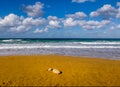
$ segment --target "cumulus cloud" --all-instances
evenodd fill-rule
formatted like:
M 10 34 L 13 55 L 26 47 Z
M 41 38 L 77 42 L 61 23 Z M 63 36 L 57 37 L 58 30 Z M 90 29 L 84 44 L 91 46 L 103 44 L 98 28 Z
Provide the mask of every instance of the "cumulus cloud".
M 117 2 L 117 4 L 118 8 L 116 8 L 112 6 L 109 4 L 107 4 L 97 10 L 90 13 L 90 16 L 93 17 L 102 17 L 104 19 L 117 18 L 117 19 L 120 18 L 120 2 Z
M 42 33 L 43 31 L 44 30 L 40 30 L 38 27 L 34 32 L 35 33 Z
M 33 33 L 39 33 L 48 32 L 48 28 L 42 29 L 37 28 Z
M 47 19 L 50 20 L 57 20 L 59 19 L 55 16 L 48 16 Z
M 39 33 L 46 32 L 49 30 L 47 29 L 54 28 L 60 28 L 61 26 L 60 22 L 61 23 L 60 19 L 55 16 L 48 16 L 48 17 L 47 19 L 39 17 L 38 18 L 28 17 L 24 18 L 23 16 L 19 16 L 12 13 L 8 15 L 3 18 L 0 18 L 0 30 L 4 30 L 8 32 L 19 32 L 17 33 L 22 32 L 29 31 L 31 29 L 37 29 L 33 32 L 35 33 Z M 41 27 L 42 27 L 42 29 L 38 29 Z
M 41 18 L 40 17 L 38 18 L 27 17 L 25 18 L 22 16 L 18 16 L 14 14 L 8 14 L 10 15 L 3 17 L 5 18 L 0 18 L 0 29 L 3 29 L 7 31 L 14 32 L 23 32 L 35 29 L 33 32 L 34 33 L 39 33 L 48 32 L 48 30 L 52 28 L 54 29 L 58 28 L 75 27 L 77 26 L 82 28 L 83 29 L 95 29 L 102 28 L 108 25 L 110 22 L 109 20 L 105 20 L 99 21 L 89 20 L 77 19 L 73 17 L 74 18 L 70 17 L 62 18 L 63 19 L 58 18 L 55 16 L 48 16 L 47 19 Z
M 28 31 L 28 30 L 33 28 L 36 27 L 43 26 L 46 22 L 46 20 L 41 18 L 39 18 L 35 19 L 31 18 L 27 17 L 29 18 L 24 18 L 24 20 L 20 22 L 22 23 L 18 26 L 12 28 L 11 31 L 15 31 L 19 32 L 24 31 Z
M 90 20 L 88 21 L 82 21 L 78 22 L 80 26 L 84 29 L 97 29 L 102 28 L 109 24 L 111 22 L 109 20 L 105 20 L 99 21 Z
M 27 6 L 23 5 L 23 7 L 22 7 L 24 12 L 26 12 L 28 16 L 33 17 L 38 17 L 42 15 L 43 14 L 43 10 L 42 10 L 44 5 L 45 4 L 43 4 L 40 2 L 36 2 L 35 5 L 29 5 Z
M 61 27 L 60 22 L 61 22 L 60 19 L 55 16 L 48 16 L 47 20 L 48 18 L 48 26 L 46 27 L 53 28 L 60 28 Z
M 120 6 L 118 9 L 118 13 L 116 14 L 116 18 L 120 18 Z
M 35 18 L 29 17 L 25 18 L 22 16 L 18 16 L 14 14 L 9 14 L 9 15 L 4 17 L 3 20 L 1 17 L 0 22 L 0 29 L 3 29 L 9 31 L 18 32 L 27 31 L 32 28 L 34 27 L 38 27 L 45 24 L 46 22 L 47 21 L 43 18 Z
M 0 21 L 0 27 L 10 27 L 19 25 L 21 23 L 20 20 L 22 20 L 23 17 L 22 16 L 20 17 L 14 14 L 9 14 L 9 15 L 4 17 L 4 19 L 1 18 Z
M 29 18 L 25 18 L 22 23 L 24 24 L 22 25 L 35 26 L 44 25 L 46 21 L 44 18 L 38 18 L 34 19 L 31 17 L 27 17 Z
M 72 2 L 80 3 L 89 2 L 94 2 L 96 0 L 72 0 Z
M 24 18 L 25 17 L 21 16 L 20 17 L 12 13 L 10 14 L 9 15 L 4 17 L 3 20 L 1 17 L 0 22 L 0 29 L 4 30 L 2 29 L 7 30 L 8 30 L 12 29 L 16 27 L 16 28 L 21 25 Z
M 120 2 L 117 2 L 117 6 L 120 6 Z
M 100 8 L 96 11 L 91 12 L 90 15 L 91 17 L 95 17 L 99 16 L 105 19 L 108 19 L 112 17 L 116 17 L 116 14 L 118 14 L 118 10 L 113 7 L 109 4 L 108 4 L 104 5 L 104 6 Z
M 52 28 L 60 28 L 59 22 L 60 24 L 60 22 L 55 20 L 54 22 L 54 20 L 50 20 L 49 22 L 49 26 Z
M 65 18 L 67 19 L 63 20 L 63 25 L 66 27 L 72 27 L 77 26 L 77 21 L 76 21 L 72 18 Z
M 116 26 L 118 27 L 116 28 L 120 29 L 120 24 Z
M 42 3 L 38 2 L 36 2 L 35 5 L 29 5 L 25 7 L 26 11 L 28 15 L 28 17 L 19 16 L 15 14 L 12 13 L 8 15 L 3 18 L 0 18 L 0 30 L 5 30 L 9 32 L 21 32 L 32 31 L 34 33 L 40 33 L 47 32 L 51 29 L 57 29 L 62 28 L 64 29 L 69 27 L 71 28 L 75 27 L 85 29 L 99 29 L 103 28 L 107 26 L 111 29 L 120 29 L 120 25 L 116 24 L 112 25 L 111 22 L 112 20 L 110 18 L 112 17 L 117 18 L 113 20 L 117 20 L 116 19 L 120 18 L 120 7 L 116 8 L 108 4 L 105 5 L 97 10 L 90 13 L 90 16 L 93 17 L 97 17 L 99 16 L 103 18 L 104 19 L 99 20 L 96 21 L 91 18 L 91 20 L 84 18 L 88 16 L 83 12 L 76 12 L 73 14 L 66 14 L 65 17 L 61 18 L 59 18 L 56 16 L 48 16 L 47 18 L 37 17 L 43 14 L 42 9 L 44 5 Z M 117 3 L 117 6 L 119 6 L 119 3 Z M 32 9 L 35 9 L 35 11 L 32 11 Z M 108 25 L 111 24 L 110 26 Z M 108 20 L 109 18 L 110 20 Z M 38 11 L 40 12 L 37 12 Z
M 110 30 L 119 29 L 120 29 L 120 24 L 115 24 L 110 26 Z
M 73 27 L 78 26 L 84 29 L 96 29 L 105 27 L 106 25 L 110 23 L 110 21 L 108 20 L 97 21 L 91 20 L 86 21 L 88 20 L 75 20 L 71 18 L 65 18 L 67 19 L 63 20 L 63 23 L 65 27 Z
M 70 14 L 66 15 L 66 17 L 75 18 L 84 18 L 88 16 L 83 12 L 77 12 L 74 14 Z

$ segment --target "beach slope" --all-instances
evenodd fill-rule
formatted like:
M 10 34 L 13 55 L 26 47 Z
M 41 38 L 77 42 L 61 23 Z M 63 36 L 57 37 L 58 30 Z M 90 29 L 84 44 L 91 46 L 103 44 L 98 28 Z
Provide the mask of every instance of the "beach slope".
M 57 55 L 33 55 L 31 56 L 0 56 L 0 86 L 120 86 L 120 61 L 118 60 L 111 60 L 96 58 L 78 57 L 63 56 Z M 47 71 L 48 68 L 54 68 L 58 69 L 62 71 L 62 72 L 63 73 L 58 75 L 51 72 Z

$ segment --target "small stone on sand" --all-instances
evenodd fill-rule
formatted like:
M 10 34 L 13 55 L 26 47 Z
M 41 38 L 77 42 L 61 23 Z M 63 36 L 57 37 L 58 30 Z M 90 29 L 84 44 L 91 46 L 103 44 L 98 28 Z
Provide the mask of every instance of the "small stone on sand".
M 63 72 L 59 70 L 54 68 L 48 68 L 48 71 L 50 71 L 56 74 L 61 74 Z

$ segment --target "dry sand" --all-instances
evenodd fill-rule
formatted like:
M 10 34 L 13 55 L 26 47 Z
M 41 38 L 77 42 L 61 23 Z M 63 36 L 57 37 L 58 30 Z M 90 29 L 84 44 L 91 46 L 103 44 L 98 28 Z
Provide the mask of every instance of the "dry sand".
M 34 56 L 1 56 L 0 59 L 0 86 L 120 86 L 120 61 L 118 60 L 114 60 L 100 59 L 94 58 L 76 57 L 65 56 L 53 55 L 36 55 Z M 56 68 L 62 70 L 63 73 L 59 75 L 53 74 L 52 72 L 48 72 L 47 69 L 51 67 L 54 68 Z

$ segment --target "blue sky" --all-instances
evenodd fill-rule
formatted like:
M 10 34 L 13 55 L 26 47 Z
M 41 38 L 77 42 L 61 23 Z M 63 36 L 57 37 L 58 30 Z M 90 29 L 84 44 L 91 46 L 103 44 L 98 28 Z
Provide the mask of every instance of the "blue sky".
M 120 29 L 120 0 L 13 0 L 5 0 L 0 2 L 0 38 L 120 38 L 120 33 L 119 35 Z

